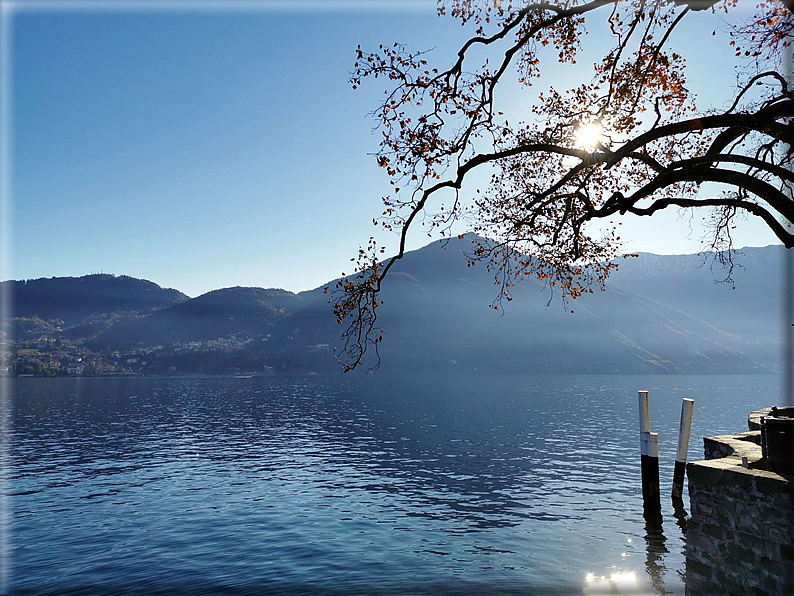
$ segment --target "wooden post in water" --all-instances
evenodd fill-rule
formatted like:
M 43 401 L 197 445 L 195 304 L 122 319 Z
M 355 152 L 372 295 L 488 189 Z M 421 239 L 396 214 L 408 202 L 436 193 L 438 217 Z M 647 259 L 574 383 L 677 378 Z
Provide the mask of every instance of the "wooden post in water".
M 644 515 L 647 520 L 660 520 L 661 516 L 658 452 L 658 433 L 650 432 L 648 435 L 645 473 L 643 481 L 644 487 L 643 497 L 644 501 Z
M 641 473 L 644 515 L 646 519 L 657 520 L 661 518 L 661 510 L 659 480 L 658 451 L 658 433 L 650 433 L 649 398 L 648 391 L 639 391 L 640 430 L 641 446 Z
M 693 409 L 694 401 L 688 398 L 683 398 L 678 440 L 673 479 L 672 495 L 673 501 L 682 500 L 686 461 Z

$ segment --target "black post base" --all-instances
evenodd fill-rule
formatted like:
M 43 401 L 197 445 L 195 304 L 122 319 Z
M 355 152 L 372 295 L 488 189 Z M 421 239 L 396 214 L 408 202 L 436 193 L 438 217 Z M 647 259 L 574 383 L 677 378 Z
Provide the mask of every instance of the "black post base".
M 675 461 L 674 473 L 673 478 L 672 497 L 675 499 L 683 499 L 683 487 L 685 475 L 685 469 L 686 465 L 685 462 Z

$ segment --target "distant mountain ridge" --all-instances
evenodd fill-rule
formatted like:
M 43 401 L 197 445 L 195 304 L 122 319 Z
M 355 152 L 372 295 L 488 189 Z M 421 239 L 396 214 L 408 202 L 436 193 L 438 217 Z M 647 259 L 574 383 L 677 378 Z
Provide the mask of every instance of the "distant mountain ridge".
M 548 307 L 549 291 L 532 278 L 513 287 L 514 300 L 505 306 L 503 316 L 486 308 L 497 294 L 492 275 L 481 264 L 467 268 L 461 252 L 471 252 L 471 238 L 437 242 L 406 255 L 393 271 L 405 273 L 405 278 L 385 280 L 381 320 L 388 337 L 381 348 L 385 360 L 407 360 L 407 354 L 423 354 L 409 365 L 414 367 L 440 358 L 473 368 L 479 363 L 508 372 L 670 372 L 674 373 L 759 372 L 773 370 L 779 366 L 781 332 L 780 306 L 783 247 L 775 246 L 751 250 L 753 261 L 738 254 L 735 275 L 738 290 L 715 282 L 723 278 L 698 266 L 703 256 L 665 257 L 665 268 L 649 279 L 658 281 L 656 294 L 647 291 L 652 284 L 645 282 L 640 289 L 631 281 L 642 277 L 644 256 L 621 261 L 619 271 L 610 277 L 607 290 L 569 302 L 574 314 L 562 307 L 558 295 Z M 743 335 L 745 320 L 754 319 L 752 336 Z
M 498 292 L 484 264 L 468 268 L 463 253 L 471 250 L 472 236 L 460 240 L 438 241 L 405 255 L 384 283 L 379 323 L 387 330 L 381 353 L 384 369 L 409 370 L 434 369 L 553 373 L 705 373 L 768 372 L 776 370 L 782 336 L 779 317 L 783 247 L 744 249 L 733 272 L 736 287 L 719 283 L 720 271 L 709 271 L 709 255 L 662 256 L 647 254 L 621 261 L 619 269 L 610 277 L 607 291 L 586 296 L 563 308 L 557 298 L 548 306 L 550 292 L 534 279 L 516 285 L 513 299 L 502 314 L 487 308 Z M 339 371 L 331 350 L 339 345 L 340 331 L 322 288 L 296 294 L 285 290 L 239 287 L 216 290 L 193 298 L 147 281 L 121 276 L 92 276 L 12 282 L 17 316 L 64 320 L 63 336 L 82 348 L 104 353 L 139 351 L 149 353 L 147 362 L 167 352 L 173 358 L 176 349 L 209 352 L 223 344 L 227 360 L 231 344 L 245 356 L 246 367 L 267 364 L 284 371 Z
M 79 277 L 62 277 L 42 278 L 23 281 L 0 281 L 0 287 L 9 286 L 10 293 L 14 298 L 15 315 L 19 317 L 28 317 L 37 316 L 45 320 L 60 319 L 69 322 L 78 322 L 89 316 L 119 312 L 137 312 L 160 308 L 187 300 L 188 296 L 174 289 L 163 288 L 152 282 L 123 275 L 119 276 L 108 274 L 93 274 Z
M 636 259 L 626 259 L 608 282 L 610 287 L 632 292 L 658 302 L 685 310 L 688 315 L 710 323 L 723 331 L 734 335 L 751 345 L 757 359 L 767 361 L 778 358 L 783 332 L 781 321 L 782 312 L 785 247 L 774 245 L 760 248 L 742 248 L 733 256 L 734 266 L 727 281 L 728 271 L 714 259 L 714 254 L 665 256 L 643 253 Z
M 177 342 L 205 341 L 235 334 L 244 334 L 252 336 L 260 336 L 270 331 L 276 324 L 301 306 L 302 300 L 300 296 L 285 290 L 248 287 L 234 287 L 216 290 L 160 309 L 147 317 L 127 320 L 113 326 L 88 344 L 95 349 L 129 349 L 141 343 L 148 346 Z

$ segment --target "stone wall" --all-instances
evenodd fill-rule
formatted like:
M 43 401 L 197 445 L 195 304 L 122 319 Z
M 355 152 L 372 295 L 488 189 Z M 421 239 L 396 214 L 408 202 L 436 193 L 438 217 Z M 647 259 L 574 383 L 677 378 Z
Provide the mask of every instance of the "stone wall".
M 690 596 L 713 595 L 794 595 L 794 477 L 780 475 L 767 469 L 761 457 L 760 431 L 753 431 L 704 439 L 705 461 L 689 463 L 687 467 L 691 514 L 687 531 L 686 594 Z M 747 458 L 743 466 L 742 456 Z

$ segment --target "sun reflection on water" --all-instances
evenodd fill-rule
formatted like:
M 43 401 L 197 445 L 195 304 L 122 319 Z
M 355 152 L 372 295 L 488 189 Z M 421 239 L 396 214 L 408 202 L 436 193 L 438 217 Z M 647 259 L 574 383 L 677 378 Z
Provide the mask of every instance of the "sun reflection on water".
M 588 573 L 585 578 L 586 585 L 583 591 L 584 594 L 618 594 L 640 596 L 650 596 L 640 588 L 636 575 L 633 571 L 627 571 L 625 572 L 613 573 L 608 577 L 604 575 L 598 576 L 592 573 Z

